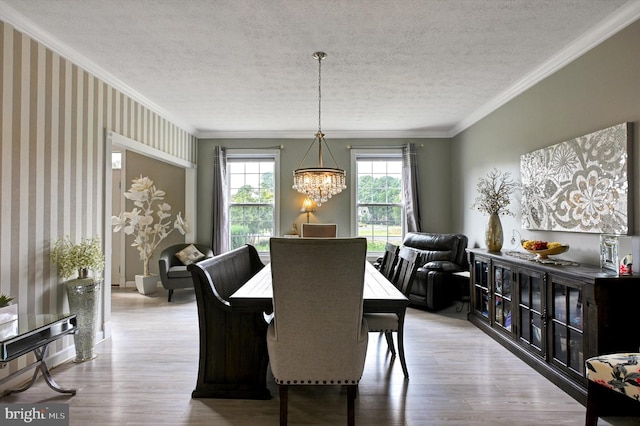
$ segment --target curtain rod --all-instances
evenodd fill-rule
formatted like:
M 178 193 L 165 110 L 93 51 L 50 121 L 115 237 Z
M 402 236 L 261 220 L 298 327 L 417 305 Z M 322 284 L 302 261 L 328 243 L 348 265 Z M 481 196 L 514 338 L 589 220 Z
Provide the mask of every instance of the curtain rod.
M 347 149 L 397 149 L 402 148 L 407 145 L 382 145 L 378 146 L 374 145 L 346 145 Z M 424 144 L 420 144 L 419 147 L 422 148 L 424 147 Z
M 240 150 L 247 149 L 251 150 L 266 149 L 280 149 L 280 150 L 284 149 L 284 145 L 274 145 L 276 146 L 262 147 L 222 147 L 223 149 Z

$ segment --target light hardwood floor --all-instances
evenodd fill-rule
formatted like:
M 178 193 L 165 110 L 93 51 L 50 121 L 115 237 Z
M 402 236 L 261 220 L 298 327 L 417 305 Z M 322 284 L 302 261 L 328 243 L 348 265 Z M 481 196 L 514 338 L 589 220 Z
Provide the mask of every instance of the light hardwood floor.
M 390 360 L 384 338 L 371 334 L 365 369 L 356 403 L 356 423 L 363 425 L 583 425 L 585 408 L 483 333 L 466 320 L 466 312 L 458 313 L 452 307 L 437 313 L 408 308 L 405 332 L 405 347 L 410 380 L 404 381 L 399 359 Z M 62 387 L 77 387 L 77 395 L 70 397 L 52 392 L 41 379 L 26 392 L 1 398 L 0 402 L 34 403 L 57 402 L 70 404 L 70 425 L 86 426 L 149 424 L 156 425 L 278 425 L 279 402 L 277 388 L 270 377 L 268 381 L 273 397 L 267 401 L 209 399 L 190 399 L 196 381 L 198 358 L 198 329 L 196 304 L 193 292 L 183 290 L 174 292 L 174 301 L 167 304 L 165 291 L 161 289 L 153 296 L 140 296 L 134 289 L 114 289 L 112 298 L 113 318 L 113 337 L 97 345 L 98 358 L 82 364 L 65 363 L 52 370 L 53 377 Z M 346 391 L 338 387 L 292 387 L 289 398 L 289 419 L 291 425 L 333 425 L 346 423 Z M 600 425 L 632 424 L 629 419 L 617 421 L 610 419 L 610 423 L 600 420 Z

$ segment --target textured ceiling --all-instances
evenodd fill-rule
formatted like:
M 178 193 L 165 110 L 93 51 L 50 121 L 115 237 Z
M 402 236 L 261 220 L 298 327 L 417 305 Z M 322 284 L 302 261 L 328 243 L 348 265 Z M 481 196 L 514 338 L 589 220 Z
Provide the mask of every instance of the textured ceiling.
M 318 125 L 318 64 L 311 54 L 319 49 L 328 53 L 322 64 L 322 130 L 329 136 L 451 136 L 499 104 L 562 61 L 560 57 L 580 54 L 584 46 L 590 47 L 640 16 L 639 1 L 613 0 L 191 0 L 0 0 L 0 17 L 53 48 L 198 136 L 312 136 Z

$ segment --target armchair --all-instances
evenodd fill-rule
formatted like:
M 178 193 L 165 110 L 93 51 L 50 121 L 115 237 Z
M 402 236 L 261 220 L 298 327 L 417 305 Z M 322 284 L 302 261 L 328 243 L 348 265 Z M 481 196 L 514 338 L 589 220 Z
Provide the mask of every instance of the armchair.
M 421 266 L 417 271 L 414 282 L 407 296 L 413 305 L 427 308 L 431 310 L 443 309 L 451 304 L 455 295 L 460 294 L 460 281 L 452 274 L 468 270 L 466 251 L 468 239 L 464 234 L 447 234 L 411 232 L 406 234 L 403 245 L 417 251 L 422 257 Z
M 191 244 L 178 244 L 166 248 L 160 253 L 159 260 L 159 273 L 163 287 L 168 290 L 168 302 L 171 302 L 174 289 L 193 288 L 193 281 L 191 272 L 187 270 L 187 266 L 175 255 L 182 250 Z M 207 258 L 213 257 L 213 252 L 211 248 L 201 244 L 192 244 Z
M 591 357 L 585 361 L 585 370 L 588 383 L 585 426 L 597 426 L 599 416 L 615 417 L 619 416 L 630 417 L 640 417 L 640 389 L 638 385 L 638 377 L 640 377 L 640 353 L 614 353 Z M 634 419 L 634 424 L 638 424 L 638 419 Z

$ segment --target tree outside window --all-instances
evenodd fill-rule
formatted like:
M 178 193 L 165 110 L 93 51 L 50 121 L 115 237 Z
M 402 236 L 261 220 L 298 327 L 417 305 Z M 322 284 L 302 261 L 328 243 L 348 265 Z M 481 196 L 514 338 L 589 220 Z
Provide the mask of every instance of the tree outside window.
M 245 159 L 236 158 L 228 160 L 229 192 L 230 208 L 230 248 L 234 249 L 250 243 L 259 251 L 269 251 L 269 238 L 274 235 L 275 213 L 275 188 L 274 175 L 275 161 L 271 159 Z
M 387 241 L 398 245 L 402 242 L 404 231 L 403 227 L 404 207 L 402 200 L 402 163 L 401 158 L 368 158 L 363 156 L 356 159 L 357 174 L 357 235 L 366 237 L 368 241 L 368 252 L 383 252 Z

